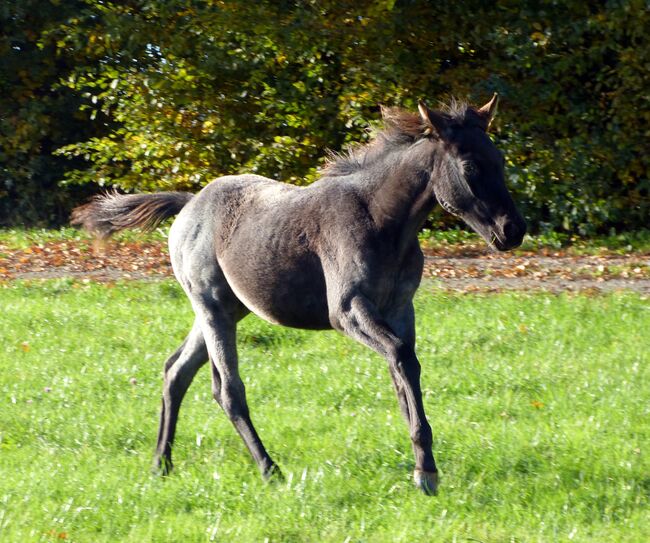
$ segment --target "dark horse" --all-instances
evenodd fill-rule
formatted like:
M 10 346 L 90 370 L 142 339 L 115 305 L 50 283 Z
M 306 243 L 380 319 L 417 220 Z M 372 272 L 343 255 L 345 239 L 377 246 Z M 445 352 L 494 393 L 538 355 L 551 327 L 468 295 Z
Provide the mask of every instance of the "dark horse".
M 459 216 L 485 239 L 489 246 L 504 251 L 520 245 L 526 227 L 504 184 L 504 159 L 486 133 L 497 105 L 497 96 L 480 109 L 457 103 L 444 111 L 432 111 L 420 102 L 418 115 L 394 108 L 383 110 L 385 128 L 369 144 L 330 159 L 321 179 L 303 189 L 255 175 L 226 176 L 215 180 L 196 195 L 179 192 L 128 195 L 106 194 L 73 211 L 73 222 L 103 237 L 129 227 L 151 227 L 178 213 L 168 236 L 173 271 L 191 302 L 197 318 L 183 344 L 166 360 L 156 464 L 166 474 L 172 465 L 172 445 L 181 402 L 198 369 L 210 360 L 213 395 L 241 436 L 265 478 L 279 471 L 251 422 L 243 383 L 239 375 L 236 342 L 236 324 L 251 311 L 271 323 L 306 329 L 336 329 L 376 351 L 387 360 L 400 408 L 409 426 L 415 458 L 414 483 L 427 494 L 436 493 L 437 470 L 432 451 L 432 432 L 425 415 L 420 386 L 420 365 L 416 356 L 413 297 L 422 277 L 423 257 L 416 235 L 437 202 L 449 212 Z

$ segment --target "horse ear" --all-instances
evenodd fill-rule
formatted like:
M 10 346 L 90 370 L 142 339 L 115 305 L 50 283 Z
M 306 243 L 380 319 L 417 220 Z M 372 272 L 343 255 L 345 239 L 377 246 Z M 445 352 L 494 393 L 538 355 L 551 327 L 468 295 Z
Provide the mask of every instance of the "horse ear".
M 491 100 L 483 106 L 477 110 L 478 114 L 483 118 L 486 124 L 485 130 L 488 130 L 493 119 L 496 114 L 498 103 L 498 94 L 495 92 Z
M 425 132 L 427 135 L 435 132 L 440 138 L 444 139 L 448 130 L 448 123 L 444 116 L 428 108 L 428 107 L 421 99 L 418 103 L 418 109 L 421 117 L 426 126 L 431 126 Z

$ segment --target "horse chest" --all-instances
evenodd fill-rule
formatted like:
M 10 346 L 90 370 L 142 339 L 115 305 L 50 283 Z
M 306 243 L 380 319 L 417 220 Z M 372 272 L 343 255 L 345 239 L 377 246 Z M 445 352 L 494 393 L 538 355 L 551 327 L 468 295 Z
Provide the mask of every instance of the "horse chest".
M 400 310 L 410 303 L 419 285 L 419 276 L 409 272 L 404 274 L 402 270 L 397 270 L 396 272 L 386 276 L 375 284 L 374 288 L 371 289 L 368 296 L 382 314 L 388 316 Z M 363 292 L 368 292 L 367 288 L 362 287 Z

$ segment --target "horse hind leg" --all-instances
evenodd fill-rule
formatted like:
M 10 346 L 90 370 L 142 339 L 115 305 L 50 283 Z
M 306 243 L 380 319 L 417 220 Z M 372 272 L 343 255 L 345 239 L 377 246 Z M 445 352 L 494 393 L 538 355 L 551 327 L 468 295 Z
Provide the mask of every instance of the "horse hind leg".
M 164 368 L 164 380 L 160 421 L 157 444 L 154 460 L 154 468 L 158 470 L 164 475 L 168 474 L 172 468 L 172 448 L 180 407 L 185 394 L 197 372 L 208 361 L 208 355 L 205 343 L 199 325 L 195 322 L 194 326 L 181 346 L 166 360 Z
M 281 476 L 281 472 L 266 450 L 252 423 L 246 398 L 245 387 L 239 375 L 236 342 L 236 318 L 213 301 L 206 303 L 195 300 L 195 308 L 197 315 L 201 315 L 202 329 L 211 362 L 213 396 L 230 420 L 244 442 L 265 479 L 275 476 Z

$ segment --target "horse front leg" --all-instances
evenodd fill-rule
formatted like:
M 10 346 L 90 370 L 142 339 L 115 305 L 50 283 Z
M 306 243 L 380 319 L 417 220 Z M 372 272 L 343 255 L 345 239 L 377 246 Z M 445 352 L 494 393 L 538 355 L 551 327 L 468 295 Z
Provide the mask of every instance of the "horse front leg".
M 433 495 L 437 492 L 438 474 L 432 450 L 432 431 L 425 414 L 420 385 L 420 365 L 414 350 L 414 337 L 407 324 L 401 338 L 380 315 L 372 303 L 360 293 L 349 297 L 337 305 L 337 310 L 331 317 L 332 325 L 347 335 L 373 349 L 387 360 L 402 412 L 408 422 L 415 459 L 414 479 L 416 486 L 428 495 Z

